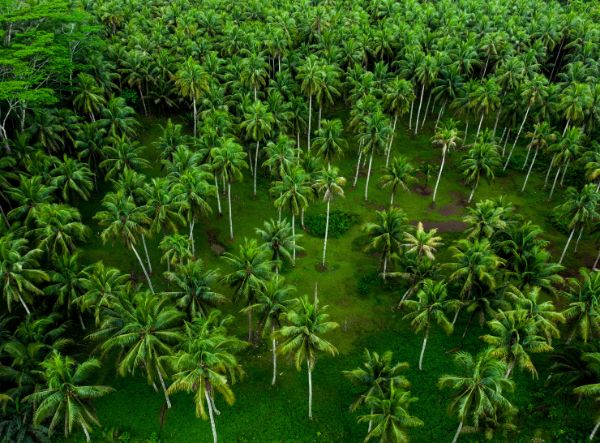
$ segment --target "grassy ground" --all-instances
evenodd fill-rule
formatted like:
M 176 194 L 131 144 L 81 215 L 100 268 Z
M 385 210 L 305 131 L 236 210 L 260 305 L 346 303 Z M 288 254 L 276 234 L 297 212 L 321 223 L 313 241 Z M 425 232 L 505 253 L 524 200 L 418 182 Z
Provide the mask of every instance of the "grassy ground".
M 360 221 L 342 237 L 328 241 L 328 272 L 320 272 L 317 265 L 321 256 L 322 240 L 305 234 L 300 243 L 306 250 L 293 269 L 283 270 L 287 280 L 297 286 L 300 294 L 311 292 L 318 281 L 322 303 L 330 305 L 330 315 L 341 327 L 329 337 L 341 352 L 336 358 L 324 357 L 318 361 L 314 375 L 314 421 L 307 420 L 306 372 L 297 373 L 290 361 L 281 361 L 278 385 L 270 387 L 270 353 L 266 345 L 246 351 L 242 358 L 247 377 L 234 387 L 237 399 L 231 408 L 218 398 L 217 404 L 222 413 L 217 419 L 217 428 L 221 441 L 291 441 L 355 442 L 364 439 L 366 428 L 347 410 L 356 392 L 340 372 L 358 366 L 364 348 L 380 351 L 393 350 L 396 359 L 411 363 L 407 375 L 419 400 L 412 411 L 425 421 L 425 426 L 409 432 L 413 441 L 449 441 L 458 422 L 446 412 L 447 395 L 435 386 L 440 375 L 453 370 L 452 353 L 459 349 L 475 352 L 483 348 L 479 337 L 484 331 L 474 325 L 465 339 L 460 338 L 464 327 L 460 320 L 453 336 L 446 337 L 436 332 L 430 339 L 422 372 L 416 369 L 421 340 L 391 307 L 398 301 L 400 289 L 392 283 L 385 285 L 376 278 L 378 258 L 363 251 L 360 224 L 373 219 L 375 210 L 383 209 L 389 200 L 389 191 L 378 189 L 376 185 L 384 159 L 375 160 L 368 201 L 364 202 L 364 176 L 360 177 L 356 190 L 350 187 L 355 165 L 354 144 L 339 165 L 349 182 L 344 200 L 338 199 L 332 207 L 355 213 Z M 163 397 L 148 386 L 143 377 L 117 378 L 112 366 L 103 370 L 102 381 L 115 387 L 117 392 L 97 401 L 98 413 L 104 429 L 116 428 L 128 432 L 133 441 L 162 441 L 167 442 L 210 441 L 210 424 L 195 417 L 191 396 L 175 395 L 172 410 L 162 415 Z M 576 432 L 582 436 L 592 422 L 584 411 L 571 409 L 569 400 L 556 395 L 542 383 L 546 375 L 542 369 L 540 381 L 516 373 L 517 389 L 512 398 L 519 408 L 517 441 L 529 441 L 538 435 L 556 441 L 576 441 L 560 435 Z M 254 229 L 276 214 L 268 194 L 269 181 L 260 179 L 258 196 L 253 198 L 249 177 L 233 187 L 235 243 L 228 240 L 226 218 L 211 217 L 196 225 L 196 249 L 208 266 L 224 269 L 224 265 L 210 248 L 207 232 L 217 233 L 219 242 L 229 250 L 235 250 L 240 239 L 254 236 Z M 550 224 L 550 209 L 562 199 L 560 189 L 551 204 L 546 202 L 546 194 L 542 192 L 543 172 L 535 171 L 525 194 L 520 192 L 524 174 L 517 167 L 491 184 L 481 183 L 474 200 L 502 195 L 515 204 L 519 213 L 543 227 L 555 253 L 559 252 L 566 238 Z M 426 221 L 434 224 L 460 220 L 464 212 L 463 200 L 470 190 L 462 183 L 457 165 L 463 153 L 453 152 L 441 180 L 437 207 L 432 209 L 429 196 L 415 192 L 398 194 L 395 202 L 406 211 L 411 221 Z M 119 244 L 106 246 L 101 244 L 97 227 L 91 218 L 99 208 L 99 199 L 109 186 L 103 186 L 91 202 L 81 205 L 80 209 L 95 234 L 85 246 L 83 257 L 86 262 L 101 260 L 124 271 L 137 270 L 135 258 Z M 441 151 L 431 147 L 431 127 L 416 136 L 409 135 L 406 125 L 399 125 L 393 152 L 406 155 L 416 167 L 422 162 L 431 162 L 437 171 Z M 145 119 L 141 140 L 153 165 L 148 175 L 162 174 L 151 143 L 160 132 L 158 119 Z M 584 239 L 577 256 L 570 254 L 566 264 L 572 270 L 594 258 L 594 245 Z M 162 270 L 156 237 L 148 243 L 156 282 Z M 323 212 L 324 205 L 315 201 L 306 215 Z M 460 236 L 455 232 L 442 232 L 446 245 Z M 243 338 L 247 324 L 241 316 L 237 331 Z M 523 161 L 524 149 L 518 146 L 515 165 Z M 460 440 L 475 441 L 481 436 L 466 435 Z M 237 315 L 239 307 L 229 306 L 224 309 Z M 339 112 L 332 115 L 346 120 L 346 113 Z M 443 260 L 450 258 L 443 249 L 439 257 Z M 543 368 L 547 358 L 535 358 Z M 95 431 L 97 439 L 103 431 Z

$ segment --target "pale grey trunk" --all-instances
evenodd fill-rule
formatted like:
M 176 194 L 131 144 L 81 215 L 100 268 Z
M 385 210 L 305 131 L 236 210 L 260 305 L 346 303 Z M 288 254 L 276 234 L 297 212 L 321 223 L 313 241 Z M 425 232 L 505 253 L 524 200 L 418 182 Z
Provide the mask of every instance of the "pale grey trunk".
M 511 129 L 512 128 L 509 128 L 507 134 L 507 135 L 502 148 L 502 157 L 504 157 L 506 149 L 507 144 L 510 137 Z
M 90 442 L 90 435 L 86 425 L 82 424 L 82 428 L 85 435 L 86 441 L 86 442 Z
M 148 268 L 150 275 L 152 272 L 152 267 L 148 252 L 148 251 L 145 240 L 145 235 L 143 234 L 141 235 L 143 247 L 145 252 L 147 264 L 148 264 Z
M 441 107 L 436 120 L 435 129 L 437 129 L 442 115 L 443 115 L 447 101 L 445 99 Z
M 327 248 L 328 232 L 329 225 L 330 211 L 330 201 L 328 198 L 327 202 L 326 213 L 326 222 L 324 240 L 323 251 L 322 266 L 325 267 L 326 263 L 326 252 Z
M 529 143 L 527 149 L 526 157 L 522 166 L 522 170 L 524 170 L 527 165 L 530 156 L 532 145 L 532 143 Z
M 596 270 L 597 268 L 597 266 L 600 260 L 600 249 L 596 258 L 593 266 L 593 270 Z
M 249 307 L 248 312 L 248 342 L 252 342 L 253 341 L 252 316 L 252 309 L 253 308 Z
M 194 229 L 195 221 L 193 218 L 192 220 L 189 227 L 189 240 L 191 248 L 191 251 L 192 257 L 195 257 L 195 242 L 193 233 Z
M 545 178 L 544 185 L 543 189 L 545 189 L 547 186 L 550 175 L 554 162 L 556 155 L 557 154 L 553 155 L 553 156 L 549 165 L 548 168 Z
M 553 194 L 561 169 L 560 165 L 557 170 L 549 196 L 548 201 L 550 201 L 553 195 Z
M 304 221 L 305 208 L 303 208 L 302 207 L 300 216 L 301 220 L 301 228 L 304 230 L 306 230 L 305 226 Z
M 419 105 L 416 118 L 414 134 L 416 135 L 418 131 L 418 128 L 420 119 L 420 115 L 424 93 L 424 84 L 422 84 L 421 93 L 420 98 Z
M 357 183 L 359 173 L 360 169 L 360 164 L 362 156 L 362 149 L 359 148 L 359 155 L 357 164 L 355 177 L 353 183 L 353 188 L 355 188 Z
M 563 186 L 566 173 L 570 163 L 570 159 L 568 159 L 563 170 L 563 172 L 561 178 L 560 185 Z
M 18 296 L 20 302 L 25 310 L 27 314 L 28 317 L 31 313 L 28 307 L 23 299 L 19 293 Z
M 421 129 L 423 128 L 426 120 L 427 115 L 429 111 L 429 108 L 431 100 L 432 94 L 430 93 L 428 97 L 428 99 L 426 107 L 421 125 Z
M 494 125 L 493 132 L 493 137 L 495 137 L 499 120 L 501 114 L 502 106 L 500 106 L 497 113 Z M 504 136 L 504 131 L 503 134 Z
M 581 239 L 583 232 L 584 228 L 583 225 L 580 229 L 576 242 L 574 247 L 574 251 L 572 252 L 576 253 L 578 248 L 579 243 Z
M 292 254 L 292 265 L 295 266 L 296 260 L 296 245 L 295 226 L 295 215 L 292 210 L 292 228 L 293 246 L 292 244 L 293 249 Z
M 227 185 L 228 209 L 229 207 L 229 221 L 230 239 L 233 240 L 234 238 L 233 228 L 232 215 L 231 194 L 231 184 L 229 181 Z
M 595 425 L 589 437 L 590 442 L 591 441 L 594 439 L 595 435 L 600 427 L 600 420 L 598 420 Z
M 386 162 L 385 166 L 388 167 L 389 163 L 389 160 L 395 133 L 398 116 L 399 115 L 395 114 L 394 119 L 393 127 L 392 128 L 392 132 L 390 136 L 390 139 L 386 155 Z
M 193 134 L 195 138 L 197 135 L 197 108 L 196 99 L 194 96 L 193 101 L 193 116 L 194 120 L 193 125 Z
M 212 432 L 213 436 L 213 443 L 217 443 L 217 436 L 215 423 L 214 419 L 213 410 L 211 406 L 210 396 L 207 389 L 205 389 L 205 397 L 208 409 L 211 427 Z
M 309 363 L 308 366 L 308 381 L 309 393 L 308 406 L 309 410 L 308 415 L 310 420 L 311 418 L 311 421 L 313 417 L 312 414 L 312 371 Z
M 461 309 L 461 306 L 458 306 L 460 307 L 456 310 L 452 323 L 453 327 L 454 326 L 456 322 Z
M 374 152 L 371 152 L 369 160 L 369 162 L 366 180 L 365 187 L 365 195 L 364 193 L 365 201 L 369 200 L 368 199 L 368 191 L 370 176 L 372 167 L 373 153 Z
M 472 189 L 468 199 L 468 203 L 471 203 L 472 200 L 477 186 L 477 184 L 476 182 Z
M 512 360 L 509 364 L 507 368 L 507 370 L 505 374 L 505 378 L 511 377 L 510 376 L 511 374 L 516 362 L 516 360 Z
M 456 443 L 462 430 L 463 425 L 463 421 L 460 421 L 460 422 L 453 439 L 452 442 L 452 443 Z
M 311 130 L 312 110 L 312 95 L 310 95 L 309 98 L 309 110 L 308 123 L 307 144 L 307 149 L 310 154 L 311 144 Z
M 463 146 L 462 144 L 463 148 L 467 142 L 468 132 L 469 126 L 469 122 L 467 119 L 465 127 L 465 131 L 463 139 Z
M 277 355 L 276 351 L 277 347 L 277 342 L 275 338 L 272 338 L 272 358 L 273 368 L 272 385 L 273 387 L 276 383 L 277 369 Z M 272 336 L 273 337 L 274 337 L 275 331 L 275 329 L 273 325 L 271 330 Z
M 164 394 L 166 402 L 168 408 L 171 408 L 171 404 L 170 399 L 168 395 L 165 383 L 160 370 L 161 369 L 157 368 L 157 372 Z
M 148 285 L 152 293 L 154 294 L 155 292 L 149 275 L 138 252 L 133 244 L 129 245 L 137 258 L 140 265 L 145 276 L 147 280 Z
M 322 110 L 322 105 L 319 105 L 318 118 L 318 130 L 322 129 L 321 128 L 321 124 Z
M 387 254 L 384 256 L 383 263 L 382 277 L 384 281 L 386 280 L 387 272 L 387 263 L 388 259 Z
M 477 132 L 476 134 L 476 138 L 479 137 L 480 132 L 482 124 L 484 117 L 484 113 L 482 112 L 478 126 Z
M 519 138 L 527 118 L 530 110 L 530 106 L 527 107 L 526 113 L 522 122 L 520 126 L 510 151 L 506 162 L 502 170 L 506 170 L 507 167 L 511 157 Z
M 419 360 L 419 370 L 422 370 L 422 364 L 426 347 L 428 339 L 429 329 L 430 328 L 427 328 L 425 334 L 425 336 L 423 342 Z
M 258 171 L 257 167 L 258 165 L 259 146 L 259 142 L 257 140 L 256 145 L 254 163 L 254 180 L 253 191 L 253 195 L 256 196 L 257 177 Z
M 563 250 L 560 258 L 558 264 L 562 264 L 564 257 L 571 241 L 575 230 L 575 226 L 571 231 L 564 248 Z
M 562 133 L 562 137 L 564 137 L 568 128 L 570 123 L 570 119 L 568 119 L 565 125 L 564 129 Z
M 392 190 L 391 194 L 390 203 L 390 207 L 394 206 L 393 205 L 394 200 L 395 190 Z
M 523 192 L 525 189 L 532 170 L 534 164 L 538 153 L 538 148 L 536 148 L 532 161 L 529 168 L 524 182 L 521 191 Z
M 414 98 L 411 102 L 410 112 L 409 121 L 409 130 L 413 129 L 412 128 L 413 111 L 414 107 L 414 100 L 415 102 Z
M 220 217 L 222 214 L 221 200 L 220 198 L 218 182 L 216 175 L 214 177 L 215 181 L 216 193 L 218 208 L 218 213 Z
M 446 152 L 447 148 L 445 144 L 442 150 L 442 162 L 439 170 L 438 175 L 434 189 L 433 196 L 432 201 L 433 199 L 433 203 L 435 203 L 436 196 L 441 177 L 445 163 Z

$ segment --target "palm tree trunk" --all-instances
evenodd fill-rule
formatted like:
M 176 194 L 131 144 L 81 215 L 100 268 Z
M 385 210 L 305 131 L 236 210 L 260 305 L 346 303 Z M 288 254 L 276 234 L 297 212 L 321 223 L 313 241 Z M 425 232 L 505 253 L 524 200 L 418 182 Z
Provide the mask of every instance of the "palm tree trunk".
M 498 110 L 495 121 L 493 131 L 494 138 L 497 130 L 497 128 L 502 109 L 502 105 L 500 105 L 498 109 Z M 503 134 L 504 136 L 504 131 Z M 506 128 L 505 129 L 506 131 Z M 501 138 L 502 140 L 502 137 Z
M 308 368 L 308 384 L 309 390 L 308 407 L 309 411 L 308 413 L 309 419 L 313 420 L 311 419 L 313 418 L 312 413 L 312 371 L 310 365 L 311 364 L 307 364 Z
M 28 307 L 23 299 L 19 293 L 18 296 L 20 302 L 24 308 L 27 314 L 28 317 L 31 313 Z
M 422 365 L 424 354 L 428 340 L 429 328 L 427 328 L 425 334 L 425 336 L 423 342 L 419 360 L 419 370 L 422 370 Z
M 421 92 L 418 110 L 417 114 L 416 119 L 414 134 L 416 135 L 418 131 L 418 129 L 420 118 L 420 112 L 421 110 L 424 93 L 424 84 L 422 84 Z
M 516 362 L 516 360 L 512 360 L 509 364 L 507 368 L 507 370 L 505 374 L 505 378 L 511 377 L 510 376 L 511 374 Z
M 555 178 L 548 198 L 548 201 L 550 201 L 552 197 L 561 169 L 561 167 L 559 166 L 556 172 Z
M 570 159 L 568 159 L 563 170 L 563 172 L 561 178 L 560 185 L 563 186 L 564 181 L 568 167 L 570 163 Z
M 312 105 L 312 95 L 309 95 L 309 111 L 308 122 L 307 143 L 307 148 L 308 152 L 310 152 L 311 146 L 311 135 Z
M 253 308 L 249 307 L 248 312 L 248 342 L 253 342 L 252 325 L 252 309 Z
M 394 117 L 394 121 L 392 129 L 392 132 L 390 136 L 390 139 L 386 155 L 386 162 L 385 166 L 388 167 L 390 155 L 394 138 L 394 136 L 398 117 L 397 112 Z
M 432 95 L 433 94 L 429 93 L 428 100 L 426 106 L 425 113 L 424 111 L 423 119 L 421 125 L 421 129 L 423 128 L 425 123 L 426 119 L 428 113 Z
M 90 442 L 90 435 L 86 425 L 82 423 L 82 428 L 85 435 L 86 441 L 86 442 Z
M 482 112 L 478 126 L 477 132 L 476 135 L 476 139 L 479 136 L 482 124 L 484 117 L 484 113 Z
M 385 254 L 383 260 L 383 264 L 382 277 L 384 281 L 386 280 L 387 268 L 387 261 L 388 257 L 387 254 Z
M 409 130 L 412 130 L 412 122 L 413 116 L 414 102 L 414 98 L 411 102 L 410 112 L 409 121 Z
M 189 227 L 189 238 L 191 249 L 192 257 L 195 257 L 195 242 L 193 233 L 194 229 L 195 221 L 192 217 L 192 220 Z
M 218 208 L 218 212 L 219 216 L 222 216 L 222 212 L 221 201 L 220 199 L 218 181 L 216 175 L 214 177 L 215 181 L 216 193 Z
M 522 169 L 523 170 L 524 170 L 528 162 L 530 155 L 532 146 L 532 142 L 531 142 L 528 144 L 526 157 L 523 164 Z
M 529 168 L 524 182 L 521 190 L 522 192 L 524 191 L 528 181 L 530 175 L 538 153 L 538 150 L 540 149 L 536 148 L 534 155 Z
M 562 135 L 562 137 L 564 137 L 568 128 L 570 123 L 570 119 L 568 119 L 565 125 Z
M 79 314 L 78 312 L 78 317 L 80 321 L 80 325 L 81 325 L 83 331 L 87 330 L 86 329 L 83 319 L 80 312 Z
M 487 69 L 489 64 L 490 56 L 490 55 L 489 52 L 486 58 L 486 64 L 485 62 L 484 69 L 482 75 L 482 79 L 484 78 L 487 71 Z
M 372 429 L 372 420 L 369 420 L 368 425 L 368 433 L 370 433 Z M 374 411 L 374 409 L 372 406 L 370 410 L 370 415 L 373 415 Z
M 254 101 L 257 102 L 257 88 L 255 85 L 254 90 Z
M 167 408 L 171 408 L 171 404 L 170 399 L 168 395 L 165 383 L 160 370 L 161 369 L 157 368 L 157 373 L 163 390 L 167 406 Z
M 330 210 L 330 199 L 327 200 L 326 215 L 326 222 L 324 240 L 323 253 L 322 264 L 323 268 L 325 268 L 326 262 L 326 251 L 327 247 L 328 231 L 329 226 Z
M 300 219 L 301 217 L 301 228 L 304 230 L 306 230 L 305 226 L 304 221 L 305 208 L 303 207 L 301 210 Z
M 393 206 L 394 198 L 395 193 L 393 189 L 391 193 L 390 204 L 390 209 Z
M 213 438 L 213 443 L 217 443 L 217 436 L 215 423 L 213 413 L 212 404 L 211 406 L 210 396 L 207 389 L 205 387 L 205 397 L 209 413 L 209 415 L 211 427 Z
M 229 207 L 229 221 L 230 235 L 230 239 L 233 240 L 234 238 L 233 228 L 232 215 L 231 194 L 231 182 L 228 182 L 227 185 L 228 209 Z
M 139 84 L 138 87 L 138 89 L 142 103 L 144 111 L 144 115 L 148 115 L 146 106 L 145 102 L 144 95 L 142 92 L 141 84 Z
M 469 122 L 467 118 L 466 122 L 464 136 L 463 138 L 463 142 L 462 146 L 464 147 L 467 142 L 468 132 L 469 126 Z
M 463 425 L 463 421 L 460 421 L 459 425 L 452 441 L 452 443 L 456 443 L 462 430 Z
M 597 269 L 597 266 L 600 260 L 600 249 L 599 252 L 597 256 L 593 266 L 592 269 L 595 270 Z
M 507 134 L 507 135 L 502 148 L 502 157 L 504 157 L 505 152 L 506 148 L 510 135 L 512 128 L 509 128 Z
M 371 151 L 369 162 L 368 170 L 366 179 L 365 188 L 365 193 L 364 197 L 366 202 L 368 199 L 368 191 L 370 176 L 372 167 L 373 151 Z
M 296 245 L 295 226 L 295 215 L 292 210 L 292 229 L 293 243 L 292 248 L 293 246 L 292 257 L 292 265 L 295 266 L 296 258 Z
M 194 96 L 193 101 L 193 116 L 194 120 L 193 125 L 193 134 L 195 138 L 197 135 L 197 108 L 196 99 Z
M 137 258 L 140 265 L 145 276 L 147 280 L 147 282 L 152 293 L 154 294 L 155 292 L 153 288 L 151 280 L 149 275 L 138 252 L 133 244 L 129 244 L 132 250 Z
M 558 264 L 562 264 L 564 257 L 571 241 L 575 230 L 577 228 L 573 227 L 568 238 L 559 260 Z
M 318 130 L 322 129 L 321 128 L 321 124 L 322 110 L 322 106 L 320 103 L 319 107 L 318 116 Z
M 258 171 L 257 168 L 258 159 L 259 151 L 259 141 L 257 141 L 256 144 L 255 156 L 254 161 L 254 178 L 253 191 L 253 195 L 256 196 L 257 176 Z
M 447 101 L 445 99 L 441 107 L 436 120 L 435 128 L 436 130 L 438 126 L 442 115 L 443 115 Z
M 584 228 L 584 226 L 581 226 L 576 242 L 574 247 L 574 251 L 572 252 L 576 253 L 578 248 L 578 246 L 582 236 Z
M 145 240 L 145 236 L 142 232 L 141 238 L 142 236 L 142 242 L 145 253 L 149 271 L 150 275 L 152 273 L 152 269 L 151 262 L 149 256 L 148 251 Z
M 469 196 L 468 203 L 470 204 L 473 198 L 478 182 L 478 180 L 477 180 L 473 187 Z
M 355 188 L 357 183 L 360 168 L 360 164 L 362 156 L 362 149 L 359 148 L 359 155 L 357 164 L 355 177 L 353 183 L 353 188 Z
M 503 172 L 507 167 L 515 147 L 517 143 L 525 123 L 529 113 L 531 106 L 528 106 L 524 117 L 514 141 L 508 156 L 505 164 L 503 168 Z
M 435 200 L 442 173 L 445 163 L 446 151 L 447 147 L 444 145 L 442 152 L 442 162 L 439 170 L 438 175 L 434 189 L 432 201 L 435 205 Z
M 461 306 L 458 306 L 460 307 L 456 310 L 452 323 L 453 327 L 454 326 L 456 322 L 461 309 Z
M 590 442 L 591 441 L 594 439 L 595 435 L 600 427 L 600 420 L 598 420 L 595 425 L 589 437 Z
M 552 170 L 552 166 L 553 166 L 556 155 L 557 154 L 553 155 L 553 156 L 549 165 L 548 168 L 545 178 L 544 186 L 543 188 L 544 190 L 547 186 L 551 170 Z
M 272 356 L 273 368 L 272 385 L 273 387 L 276 383 L 277 369 L 277 355 L 276 351 L 277 347 L 277 342 L 275 338 L 272 338 Z M 275 329 L 273 324 L 271 330 L 272 337 L 274 337 Z

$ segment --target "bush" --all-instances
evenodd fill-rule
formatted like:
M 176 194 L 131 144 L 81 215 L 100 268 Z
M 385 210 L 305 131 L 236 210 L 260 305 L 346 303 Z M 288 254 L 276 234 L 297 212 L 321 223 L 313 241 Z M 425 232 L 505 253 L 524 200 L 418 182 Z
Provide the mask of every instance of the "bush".
M 328 238 L 337 238 L 341 236 L 349 230 L 354 225 L 359 222 L 359 217 L 357 215 L 338 210 L 330 211 L 329 227 Z M 308 232 L 313 236 L 323 238 L 325 234 L 326 218 L 325 212 L 320 214 L 316 214 L 308 215 L 305 220 L 305 225 Z

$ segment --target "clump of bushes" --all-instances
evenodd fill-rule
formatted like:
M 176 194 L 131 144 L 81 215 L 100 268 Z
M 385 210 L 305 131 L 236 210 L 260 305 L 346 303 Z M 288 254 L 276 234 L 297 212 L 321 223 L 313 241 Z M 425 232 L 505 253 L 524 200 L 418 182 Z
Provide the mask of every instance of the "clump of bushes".
M 350 213 L 339 210 L 333 210 L 330 213 L 328 238 L 337 238 L 341 236 L 349 230 L 353 226 L 359 222 L 359 217 L 355 214 Z M 305 220 L 305 226 L 309 234 L 314 236 L 323 238 L 325 234 L 326 218 L 326 214 L 324 213 L 308 215 Z

